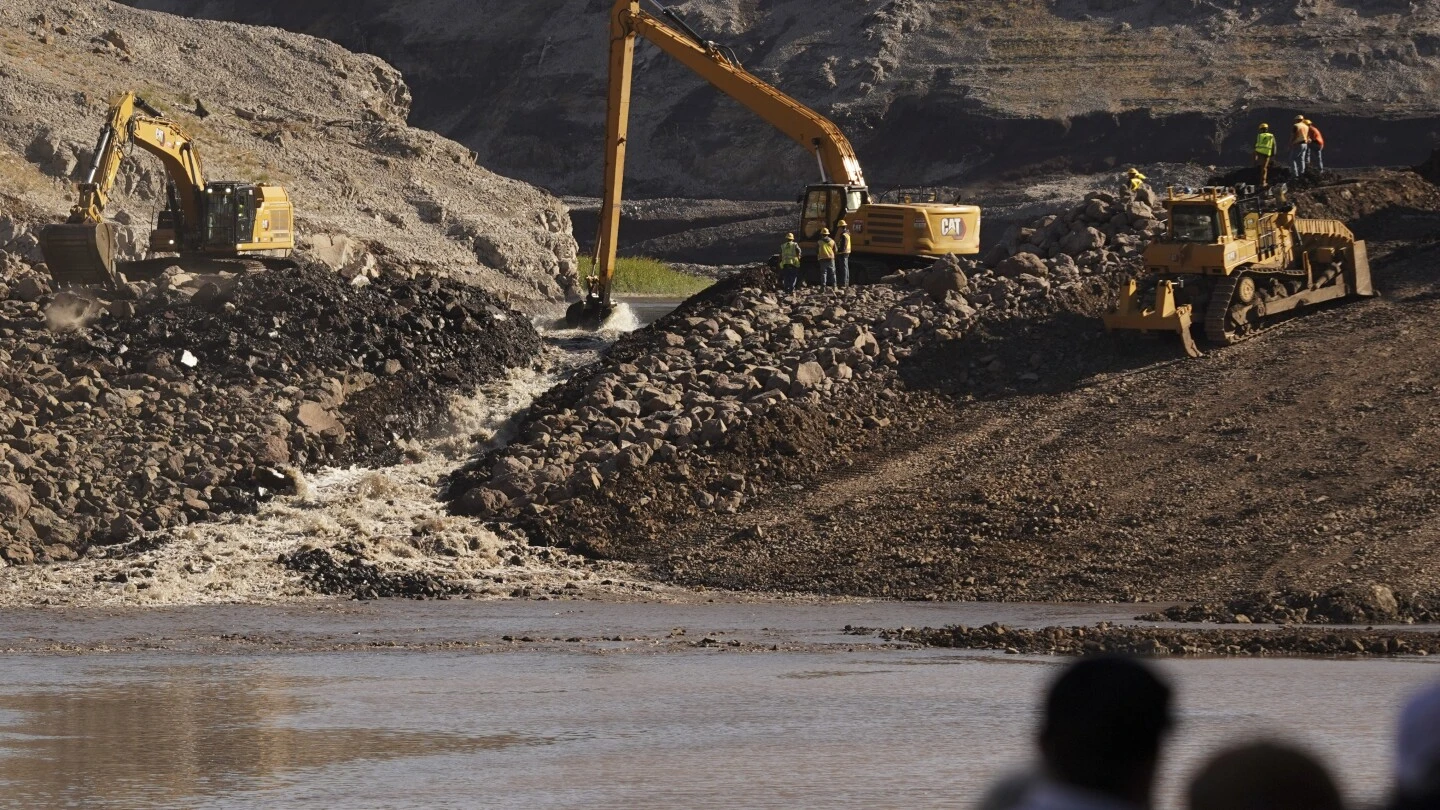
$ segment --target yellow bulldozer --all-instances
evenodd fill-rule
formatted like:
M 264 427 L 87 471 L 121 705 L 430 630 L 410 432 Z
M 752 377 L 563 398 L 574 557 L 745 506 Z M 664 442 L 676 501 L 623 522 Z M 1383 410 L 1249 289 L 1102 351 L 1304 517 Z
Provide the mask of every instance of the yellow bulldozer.
M 586 299 L 571 306 L 566 317 L 571 324 L 598 324 L 612 311 L 611 285 L 615 268 L 629 124 L 636 38 L 641 36 L 814 154 L 822 182 L 808 186 L 800 199 L 802 208 L 796 235 L 809 258 L 814 255 L 822 227 L 834 230 L 841 219 L 847 222 L 852 233 L 855 273 L 865 275 L 869 263 L 884 271 L 931 261 L 948 254 L 969 255 L 979 252 L 981 210 L 973 205 L 901 202 L 885 204 L 873 200 L 853 145 L 832 121 L 747 71 L 732 50 L 703 38 L 677 13 L 656 3 L 661 18 L 642 10 L 640 0 L 615 0 L 610 17 L 610 61 L 606 164 L 601 215 L 593 273 L 586 281 Z
M 284 189 L 267 183 L 207 182 L 195 143 L 180 127 L 135 93 L 125 93 L 111 107 L 84 182 L 79 185 L 79 198 L 66 223 L 49 226 L 40 232 L 41 249 L 51 276 L 59 286 L 114 285 L 119 282 L 115 225 L 104 220 L 104 212 L 128 146 L 134 144 L 159 159 L 167 174 L 167 200 L 149 240 L 149 253 L 178 255 L 182 260 L 285 256 L 294 248 L 293 208 Z
M 1106 329 L 1177 333 L 1191 358 L 1201 355 L 1191 330 L 1199 326 L 1210 344 L 1228 346 L 1256 333 L 1279 317 L 1337 299 L 1374 296 L 1366 247 L 1340 220 L 1300 218 L 1282 186 L 1264 189 L 1213 187 L 1196 190 L 1167 190 L 1168 231 L 1144 250 L 1145 275 L 1123 287 L 1117 307 L 1103 318 Z

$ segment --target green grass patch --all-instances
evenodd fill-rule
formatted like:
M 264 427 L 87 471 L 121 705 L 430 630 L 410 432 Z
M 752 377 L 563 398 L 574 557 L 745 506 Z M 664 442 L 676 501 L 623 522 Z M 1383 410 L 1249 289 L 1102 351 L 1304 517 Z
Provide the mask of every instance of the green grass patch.
M 715 280 L 681 272 L 659 260 L 641 257 L 629 258 L 618 258 L 612 292 L 619 295 L 643 295 L 688 297 L 712 285 Z M 589 257 L 580 257 L 580 274 L 582 279 L 588 276 L 593 266 L 593 259 Z

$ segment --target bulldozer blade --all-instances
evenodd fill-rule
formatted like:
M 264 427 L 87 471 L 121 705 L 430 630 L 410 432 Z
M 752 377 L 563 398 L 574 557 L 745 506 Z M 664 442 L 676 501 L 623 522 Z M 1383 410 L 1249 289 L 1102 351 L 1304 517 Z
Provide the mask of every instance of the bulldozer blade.
M 39 235 L 40 247 L 51 276 L 58 286 L 115 286 L 118 281 L 115 268 L 116 236 L 114 226 L 109 223 L 86 223 L 82 224 L 55 224 L 42 229 Z
M 1372 282 L 1367 248 L 1365 241 L 1357 241 L 1352 245 L 1351 264 L 1352 277 L 1351 282 L 1352 292 L 1356 295 L 1369 297 L 1376 295 Z

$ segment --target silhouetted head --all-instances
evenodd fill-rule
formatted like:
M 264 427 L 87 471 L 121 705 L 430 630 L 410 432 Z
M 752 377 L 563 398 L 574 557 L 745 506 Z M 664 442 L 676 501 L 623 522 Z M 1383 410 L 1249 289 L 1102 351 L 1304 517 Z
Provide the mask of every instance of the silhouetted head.
M 1422 691 L 1408 702 L 1401 713 L 1397 738 L 1396 763 L 1396 789 L 1401 796 L 1440 798 L 1440 683 Z
M 1276 743 L 1258 742 L 1230 748 L 1211 759 L 1196 776 L 1189 789 L 1189 810 L 1343 810 L 1343 803 L 1338 788 L 1323 765 L 1300 750 Z
M 1143 806 L 1147 805 L 1164 733 L 1171 725 L 1171 690 L 1146 666 L 1127 657 L 1106 656 L 1082 659 L 1068 668 L 1053 685 L 1048 696 L 1040 743 L 1047 770 L 1055 781 L 1111 795 Z

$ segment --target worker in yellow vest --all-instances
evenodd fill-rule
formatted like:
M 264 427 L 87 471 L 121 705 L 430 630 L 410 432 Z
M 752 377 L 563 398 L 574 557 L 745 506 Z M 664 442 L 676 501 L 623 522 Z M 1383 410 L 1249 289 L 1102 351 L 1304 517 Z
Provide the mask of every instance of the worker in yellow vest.
M 836 282 L 836 268 L 837 242 L 831 237 L 829 228 L 823 228 L 819 231 L 821 235 L 817 245 L 817 256 L 821 269 L 821 287 L 834 286 Z
M 1261 123 L 1254 148 L 1254 163 L 1260 167 L 1261 187 L 1268 186 L 1268 172 L 1276 150 L 1276 140 L 1267 123 Z
M 781 248 L 779 265 L 782 283 L 786 291 L 793 292 L 797 287 L 800 275 L 802 251 L 792 232 L 787 234 Z
M 850 257 L 852 250 L 852 239 L 847 222 L 842 219 L 837 224 L 838 282 L 838 287 L 848 287 L 850 283 Z
M 1148 178 L 1144 175 L 1136 168 L 1132 167 L 1127 171 L 1128 179 L 1128 189 L 1133 194 L 1139 191 L 1144 187 L 1145 183 Z

